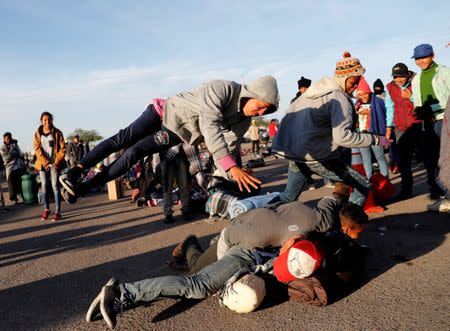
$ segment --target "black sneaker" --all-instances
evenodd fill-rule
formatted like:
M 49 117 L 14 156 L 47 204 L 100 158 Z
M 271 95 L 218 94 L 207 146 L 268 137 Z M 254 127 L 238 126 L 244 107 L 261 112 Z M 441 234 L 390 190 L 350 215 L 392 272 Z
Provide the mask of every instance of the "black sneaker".
M 439 189 L 431 189 L 430 191 L 429 198 L 432 200 L 440 200 L 443 196 L 444 198 L 444 192 L 438 188 Z
M 75 196 L 77 196 L 76 188 L 79 183 L 80 183 L 82 174 L 84 170 L 77 166 L 76 166 L 72 168 L 67 172 L 67 173 L 60 176 L 59 180 L 62 186 L 71 194 Z
M 175 222 L 175 218 L 171 215 L 166 215 L 164 220 L 163 222 L 167 224 L 170 224 Z
M 120 296 L 114 291 L 115 285 L 105 285 L 102 289 L 100 296 L 100 311 L 103 318 L 107 324 L 110 329 L 114 328 L 117 322 L 117 315 L 123 312 L 123 304 L 120 299 Z M 114 283 L 116 281 L 113 279 L 109 280 Z
M 100 292 L 97 296 L 92 302 L 90 306 L 86 315 L 86 322 L 90 322 L 96 319 L 101 313 L 100 308 L 100 304 L 102 292 Z M 105 286 L 115 286 L 117 285 L 117 281 L 113 278 L 111 278 L 106 284 Z

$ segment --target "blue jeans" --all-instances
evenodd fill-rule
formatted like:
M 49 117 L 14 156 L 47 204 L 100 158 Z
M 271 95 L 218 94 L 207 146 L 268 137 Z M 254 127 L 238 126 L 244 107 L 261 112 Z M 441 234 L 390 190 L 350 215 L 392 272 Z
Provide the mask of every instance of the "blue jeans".
M 51 167 L 49 171 L 40 171 L 41 188 L 44 195 L 44 205 L 45 209 L 50 209 L 49 186 L 50 182 L 54 194 L 55 204 L 55 212 L 60 214 L 61 208 L 61 199 L 59 187 L 59 181 L 60 171 L 55 169 L 54 167 Z
M 351 195 L 349 201 L 363 207 L 368 194 L 370 190 L 370 185 L 368 179 L 360 174 L 349 165 L 346 165 L 340 158 L 335 158 L 311 163 L 296 163 L 290 162 L 288 173 L 288 182 L 285 191 L 280 194 L 279 199 L 284 203 L 291 202 L 297 200 L 301 193 L 305 188 L 311 174 L 315 174 L 329 180 L 342 182 L 353 187 L 353 190 Z
M 364 148 L 359 148 L 363 162 L 363 163 L 367 178 L 371 179 L 372 173 L 372 155 L 371 150 L 374 154 L 379 166 L 380 172 L 383 176 L 388 178 L 389 172 L 388 167 L 388 163 L 385 157 L 384 152 L 384 148 L 381 146 L 372 146 L 374 145 Z
M 126 303 L 150 302 L 158 298 L 165 297 L 180 297 L 196 299 L 201 299 L 206 298 L 220 290 L 227 280 L 231 278 L 235 273 L 244 268 L 249 270 L 256 264 L 253 256 L 252 251 L 235 246 L 231 248 L 223 258 L 207 266 L 198 272 L 192 275 L 178 276 L 168 276 L 146 279 L 132 283 L 124 283 L 119 285 L 122 300 Z
M 398 165 L 398 155 L 397 138 L 394 130 L 391 135 L 391 138 L 393 141 L 390 146 L 389 149 L 389 157 L 390 165 L 393 166 Z
M 87 169 L 94 166 L 113 153 L 125 149 L 125 152 L 111 164 L 106 167 L 99 175 L 95 176 L 95 185 L 101 185 L 122 175 L 142 158 L 174 145 L 181 141 L 174 133 L 167 131 L 169 138 L 169 142 L 162 142 L 158 140 L 159 134 L 162 127 L 162 121 L 151 103 L 144 112 L 132 123 L 127 127 L 121 130 L 116 134 L 106 139 L 97 145 L 87 154 L 84 157 L 80 162 L 84 169 Z

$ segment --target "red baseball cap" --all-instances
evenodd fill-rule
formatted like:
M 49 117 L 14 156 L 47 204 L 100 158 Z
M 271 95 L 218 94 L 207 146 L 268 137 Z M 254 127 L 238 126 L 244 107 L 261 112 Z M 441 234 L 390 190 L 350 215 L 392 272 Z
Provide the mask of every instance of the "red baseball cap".
M 320 266 L 324 257 L 324 252 L 320 246 L 308 240 L 299 240 L 292 245 L 287 251 L 279 255 L 275 260 L 273 269 L 277 280 L 285 283 L 297 279 L 305 278 L 313 274 Z

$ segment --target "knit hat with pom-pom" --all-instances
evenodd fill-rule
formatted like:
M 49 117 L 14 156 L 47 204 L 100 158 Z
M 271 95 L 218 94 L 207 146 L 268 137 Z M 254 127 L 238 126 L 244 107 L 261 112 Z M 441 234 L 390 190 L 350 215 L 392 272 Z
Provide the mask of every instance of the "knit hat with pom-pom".
M 352 57 L 350 53 L 347 51 L 343 53 L 343 58 L 336 63 L 335 78 L 347 78 L 353 76 L 362 76 L 365 72 L 365 68 L 363 68 L 358 58 Z

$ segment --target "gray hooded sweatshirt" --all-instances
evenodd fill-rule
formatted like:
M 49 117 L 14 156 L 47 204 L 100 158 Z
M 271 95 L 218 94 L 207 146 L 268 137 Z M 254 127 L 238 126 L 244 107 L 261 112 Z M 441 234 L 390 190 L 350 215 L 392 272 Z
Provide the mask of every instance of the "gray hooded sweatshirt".
M 3 159 L 6 171 L 6 178 L 10 178 L 9 177 L 12 171 L 25 167 L 24 166 L 21 156 L 23 155 L 18 145 L 16 140 L 13 140 L 9 145 L 3 144 L 0 147 L 0 153 Z
M 286 115 L 282 120 L 272 147 L 274 150 L 284 152 L 287 157 L 299 161 L 319 161 L 339 156 L 336 148 L 340 146 L 350 148 L 366 147 L 375 143 L 374 135 L 355 132 L 353 123 L 354 109 L 353 104 L 347 95 L 332 78 L 324 77 L 311 86 L 306 92 L 290 105 Z
M 176 134 L 184 141 L 190 144 L 197 144 L 204 141 L 208 149 L 212 154 L 216 163 L 222 159 L 233 155 L 243 136 L 250 126 L 251 118 L 245 116 L 240 108 L 241 98 L 253 98 L 268 102 L 278 108 L 279 96 L 276 80 L 271 76 L 264 76 L 245 86 L 232 81 L 218 80 L 211 81 L 193 90 L 180 93 L 165 100 L 163 125 Z

